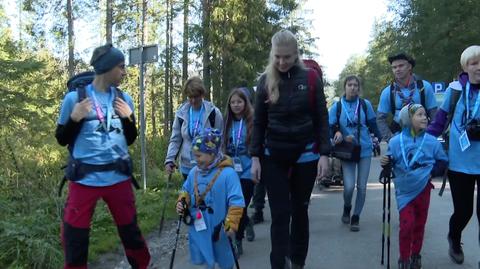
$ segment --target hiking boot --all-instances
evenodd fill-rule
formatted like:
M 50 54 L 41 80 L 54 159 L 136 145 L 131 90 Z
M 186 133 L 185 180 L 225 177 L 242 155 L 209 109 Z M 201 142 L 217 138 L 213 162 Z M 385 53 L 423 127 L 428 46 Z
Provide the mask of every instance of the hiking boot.
M 409 269 L 409 262 L 407 259 L 406 261 L 398 260 L 398 269 Z
M 253 224 L 256 224 L 264 222 L 263 211 L 259 210 L 255 210 L 254 214 L 251 217 L 252 222 L 253 220 Z
M 246 235 L 247 242 L 248 241 L 254 241 L 255 237 L 255 233 L 253 228 L 253 224 L 251 219 L 250 218 L 247 224 L 245 229 Z
M 351 206 L 344 206 L 343 213 L 341 220 L 344 224 L 348 224 L 350 221 L 350 216 Z
M 235 240 L 234 245 L 235 255 L 237 258 L 243 254 L 243 251 L 242 240 L 237 240 L 239 239 Z
M 360 230 L 359 225 L 359 216 L 357 215 L 352 215 L 351 221 L 350 226 L 351 224 L 350 229 L 351 231 L 358 232 Z
M 454 262 L 458 264 L 462 264 L 464 260 L 464 255 L 460 240 L 456 240 L 454 241 L 448 234 L 449 251 L 449 255 Z
M 411 256 L 410 265 L 410 269 L 420 269 L 422 268 L 421 261 L 421 255 L 419 254 L 414 254 Z

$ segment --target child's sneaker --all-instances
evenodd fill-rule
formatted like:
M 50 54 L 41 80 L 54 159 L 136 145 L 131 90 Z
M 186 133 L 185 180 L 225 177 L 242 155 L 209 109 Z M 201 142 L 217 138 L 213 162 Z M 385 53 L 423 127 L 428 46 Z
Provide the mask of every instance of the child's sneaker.
M 255 237 L 255 234 L 252 221 L 250 218 L 247 224 L 245 229 L 246 235 L 247 242 L 248 241 L 254 241 Z
M 238 240 L 238 239 L 234 241 L 234 245 L 235 255 L 237 258 L 242 255 L 243 255 L 243 251 L 242 240 Z
M 421 259 L 421 255 L 419 254 L 413 254 L 411 257 L 410 265 L 410 269 L 420 269 L 422 268 Z
M 409 269 L 409 262 L 407 259 L 406 261 L 398 260 L 398 269 Z

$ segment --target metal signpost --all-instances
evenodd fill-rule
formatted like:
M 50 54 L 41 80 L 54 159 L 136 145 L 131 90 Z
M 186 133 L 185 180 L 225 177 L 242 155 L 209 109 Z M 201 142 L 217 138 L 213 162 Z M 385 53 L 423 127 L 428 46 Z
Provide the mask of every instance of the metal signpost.
M 146 151 L 145 130 L 146 126 L 145 119 L 144 80 L 144 63 L 152 63 L 158 61 L 158 45 L 151 45 L 129 49 L 129 65 L 139 65 L 140 81 L 139 80 L 140 88 L 140 129 L 141 147 L 142 175 L 143 187 L 146 191 Z

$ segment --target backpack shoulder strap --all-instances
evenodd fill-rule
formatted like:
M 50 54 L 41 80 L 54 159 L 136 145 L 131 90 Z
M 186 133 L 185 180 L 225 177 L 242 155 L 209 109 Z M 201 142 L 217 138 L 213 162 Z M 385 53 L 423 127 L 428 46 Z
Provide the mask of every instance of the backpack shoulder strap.
M 449 110 L 447 116 L 447 126 L 451 123 L 456 106 L 460 97 L 464 91 L 464 87 L 462 87 L 462 91 L 454 90 L 452 88 L 451 95 L 449 105 Z
M 316 72 L 316 71 L 311 68 L 309 68 L 308 72 L 308 76 L 307 80 L 309 97 L 310 103 L 309 101 L 310 108 L 313 114 L 315 115 L 316 107 L 316 81 L 318 76 Z
M 115 97 L 119 97 L 120 98 L 124 101 L 126 101 L 122 90 L 116 87 L 115 88 L 115 92 L 114 90 Z
M 83 101 L 86 97 L 87 96 L 86 91 L 86 87 L 84 86 L 82 86 L 76 89 L 78 96 L 78 102 L 79 102 Z
M 425 108 L 423 109 L 427 110 L 426 105 L 425 89 L 424 87 L 423 80 L 419 79 L 421 80 L 417 80 L 417 87 L 419 90 L 421 101 L 421 105 Z
M 395 115 L 396 108 L 395 101 L 395 89 L 393 81 L 390 85 L 390 104 L 392 115 Z
M 339 100 L 336 104 L 336 116 L 338 128 L 340 125 L 340 121 L 339 123 L 342 107 L 341 97 L 342 98 L 341 96 Z
M 209 115 L 208 118 L 211 128 L 214 128 L 215 124 L 216 112 L 215 108 L 214 108 Z M 183 121 L 182 122 L 183 124 Z
M 367 105 L 365 99 L 361 98 L 360 97 L 360 102 L 363 110 L 365 114 L 366 116 L 367 114 Z

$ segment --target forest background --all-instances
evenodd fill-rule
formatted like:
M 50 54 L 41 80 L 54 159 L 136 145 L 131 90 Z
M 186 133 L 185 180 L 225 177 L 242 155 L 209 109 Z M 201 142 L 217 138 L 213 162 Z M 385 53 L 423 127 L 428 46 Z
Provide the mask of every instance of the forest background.
M 56 143 L 54 133 L 60 104 L 66 90 L 65 83 L 72 75 L 90 68 L 82 55 L 92 53 L 76 50 L 74 40 L 83 38 L 76 27 L 80 18 L 87 23 L 101 17 L 100 24 L 93 27 L 104 36 L 104 43 L 111 42 L 127 54 L 128 49 L 146 44 L 159 44 L 159 63 L 146 65 L 145 81 L 146 97 L 145 107 L 147 150 L 147 189 L 136 192 L 141 227 L 146 233 L 158 229 L 166 178 L 163 171 L 163 162 L 175 110 L 185 99 L 181 92 L 181 85 L 189 76 L 197 74 L 202 77 L 209 92 L 208 97 L 222 110 L 225 106 L 226 96 L 234 86 L 245 86 L 252 88 L 267 62 L 271 35 L 280 29 L 287 28 L 298 34 L 304 58 L 314 58 L 321 64 L 321 59 L 315 53 L 311 27 L 335 27 L 331 25 L 313 25 L 305 17 L 304 0 L 136 0 L 17 0 L 17 29 L 13 29 L 4 4 L 0 4 L 0 260 L 0 268 L 61 268 L 63 261 L 59 232 L 65 193 L 58 198 L 57 187 L 63 173 L 60 168 L 65 164 L 67 150 Z M 450 82 L 460 72 L 459 57 L 464 48 L 473 44 L 479 44 L 480 6 L 476 0 L 389 0 L 389 19 L 377 20 L 373 28 L 372 38 L 366 53 L 352 56 L 336 81 L 325 81 L 329 103 L 343 92 L 343 78 L 351 73 L 361 76 L 364 97 L 377 104 L 380 90 L 393 79 L 387 60 L 388 55 L 404 50 L 416 58 L 415 73 L 428 80 Z M 115 248 L 119 243 L 115 228 L 104 203 L 96 209 L 90 243 L 90 260 Z M 128 77 L 121 88 L 133 96 L 137 110 L 139 106 L 138 68 L 128 67 Z M 140 143 L 136 142 L 131 149 L 136 165 L 135 173 L 140 179 Z M 175 176 L 176 187 L 180 184 L 180 178 Z

